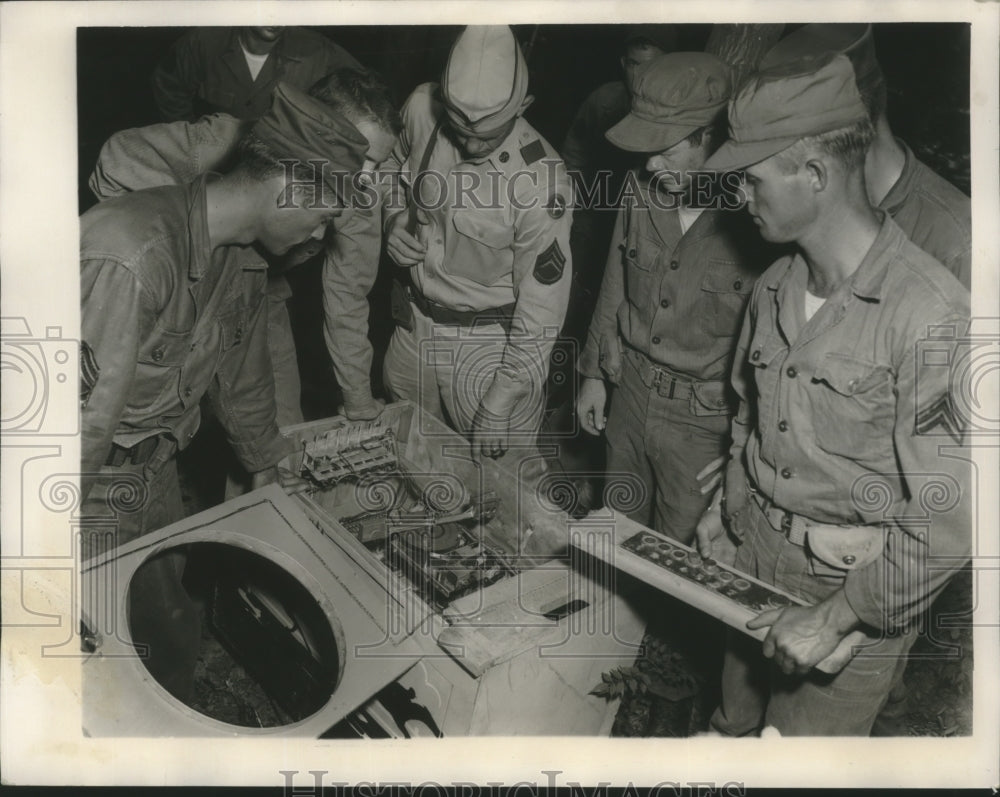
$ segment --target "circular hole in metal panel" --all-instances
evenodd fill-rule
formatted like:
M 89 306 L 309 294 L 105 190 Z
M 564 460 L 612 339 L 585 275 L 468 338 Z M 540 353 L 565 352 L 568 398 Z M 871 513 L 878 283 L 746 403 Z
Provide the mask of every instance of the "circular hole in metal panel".
M 130 581 L 126 598 L 129 630 L 138 656 L 153 678 L 176 699 L 198 712 L 219 721 L 243 727 L 274 727 L 295 723 L 315 714 L 330 700 L 341 678 L 341 651 L 331 619 L 303 583 L 277 563 L 259 553 L 238 546 L 212 542 L 198 542 L 157 552 L 138 567 Z

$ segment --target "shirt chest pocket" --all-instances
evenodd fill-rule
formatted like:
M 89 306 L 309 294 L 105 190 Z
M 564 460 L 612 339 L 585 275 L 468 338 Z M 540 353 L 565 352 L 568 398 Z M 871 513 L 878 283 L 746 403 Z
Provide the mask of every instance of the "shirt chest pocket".
M 849 355 L 829 352 L 823 359 L 812 377 L 809 394 L 812 405 L 816 442 L 824 451 L 859 461 L 883 458 L 892 454 L 892 437 L 895 418 L 895 394 L 893 373 L 889 367 Z
M 138 352 L 136 370 L 127 404 L 132 410 L 150 410 L 172 402 L 177 395 L 183 366 L 191 350 L 191 339 L 189 333 L 178 333 L 159 328 L 143 344 Z
M 626 285 L 626 294 L 630 302 L 637 307 L 643 307 L 655 298 L 656 278 L 656 265 L 661 253 L 662 245 L 658 242 L 643 235 L 635 235 L 626 240 L 623 249 L 623 257 Z
M 460 211 L 454 214 L 453 221 L 455 232 L 450 254 L 444 266 L 448 273 L 467 279 L 484 286 L 492 286 L 510 278 L 513 268 L 513 246 L 515 234 L 513 226 L 498 217 L 492 217 L 481 212 Z
M 743 273 L 735 261 L 716 258 L 709 258 L 706 262 L 706 269 L 700 285 L 701 298 L 704 309 L 700 316 L 706 322 L 706 331 L 717 337 L 734 338 L 739 332 L 744 312 L 754 281 L 750 276 Z

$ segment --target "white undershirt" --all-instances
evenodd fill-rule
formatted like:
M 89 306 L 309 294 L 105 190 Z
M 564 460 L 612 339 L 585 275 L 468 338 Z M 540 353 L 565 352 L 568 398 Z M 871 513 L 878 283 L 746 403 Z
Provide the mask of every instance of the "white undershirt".
M 682 231 L 684 235 L 705 209 L 699 208 L 692 209 L 685 207 L 678 207 L 678 218 Z
M 810 320 L 825 302 L 826 298 L 817 296 L 806 290 L 805 295 L 804 311 L 806 320 Z
M 269 52 L 262 55 L 254 54 L 248 51 L 241 43 L 241 47 L 246 61 L 253 80 L 256 80 L 266 61 L 269 56 Z

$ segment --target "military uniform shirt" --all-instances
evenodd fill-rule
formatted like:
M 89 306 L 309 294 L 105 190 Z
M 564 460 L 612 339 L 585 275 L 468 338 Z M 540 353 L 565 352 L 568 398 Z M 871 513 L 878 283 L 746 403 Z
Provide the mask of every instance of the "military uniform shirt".
M 880 204 L 880 208 L 888 212 L 911 240 L 944 265 L 967 289 L 971 290 L 971 209 L 969 197 L 917 159 L 906 143 L 897 138 L 897 143 L 905 150 L 905 163 L 901 175 Z
M 970 553 L 969 468 L 938 450 L 940 445 L 957 451 L 961 439 L 950 405 L 953 390 L 949 365 L 918 366 L 919 347 L 933 331 L 944 336 L 942 345 L 951 349 L 969 329 L 969 293 L 931 257 L 911 243 L 887 214 L 876 239 L 857 271 L 830 296 L 809 322 L 805 322 L 803 300 L 809 270 L 799 254 L 780 259 L 757 280 L 737 350 L 732 383 L 743 401 L 733 423 L 732 465 L 727 476 L 727 497 L 739 489 L 739 466 L 744 464 L 756 490 L 779 507 L 821 523 L 844 525 L 879 524 L 888 517 L 898 521 L 904 534 L 891 535 L 882 559 L 848 573 L 844 588 L 850 605 L 861 620 L 879 629 L 912 619 Z M 929 512 L 920 491 L 929 474 L 941 474 L 961 499 L 956 507 L 935 516 L 930 532 L 916 520 Z
M 372 207 L 349 208 L 335 221 L 335 235 L 328 239 L 322 276 L 324 295 L 324 334 L 336 377 L 348 407 L 364 406 L 372 402 L 370 375 L 373 352 L 367 335 L 369 310 L 368 297 L 376 278 L 381 241 L 376 202 Z M 115 134 L 104 145 L 89 181 L 92 192 L 101 200 L 133 191 L 161 185 L 187 183 L 207 171 L 226 171 L 234 164 L 239 142 L 253 124 L 226 114 L 213 114 L 192 123 L 183 122 L 167 123 L 125 130 Z M 289 298 L 292 293 L 286 279 L 270 278 L 268 291 L 276 298 Z
M 427 170 L 418 183 L 420 206 L 426 208 L 429 223 L 418 225 L 417 236 L 428 247 L 423 261 L 410 270 L 415 287 L 428 300 L 455 311 L 480 311 L 514 304 L 512 327 L 500 375 L 517 382 L 517 361 L 542 362 L 546 374 L 549 356 L 566 313 L 571 279 L 569 236 L 572 212 L 572 190 L 563 164 L 547 142 L 520 116 L 502 144 L 479 163 L 466 160 L 441 127 L 437 135 Z M 402 181 L 408 199 L 431 134 L 446 110 L 436 98 L 436 84 L 423 84 L 413 92 L 403 109 L 404 133 L 383 171 Z
M 636 199 L 619 210 L 601 291 L 578 369 L 585 377 L 607 376 L 617 382 L 614 352 L 619 333 L 624 344 L 675 372 L 693 380 L 725 382 L 731 369 L 733 348 L 740 329 L 744 310 L 755 280 L 773 256 L 743 213 L 706 208 L 682 236 L 678 211 L 654 206 L 644 186 Z
M 95 473 L 106 460 L 112 441 L 126 448 L 157 434 L 169 435 L 184 449 L 199 427 L 201 397 L 208 391 L 234 450 L 248 471 L 257 472 L 277 463 L 289 450 L 275 423 L 274 384 L 267 348 L 264 309 L 266 265 L 251 247 L 227 246 L 211 249 L 206 220 L 205 189 L 207 176 L 188 185 L 153 188 L 106 201 L 81 216 L 81 268 L 82 338 L 95 353 L 97 376 L 82 414 L 83 472 Z

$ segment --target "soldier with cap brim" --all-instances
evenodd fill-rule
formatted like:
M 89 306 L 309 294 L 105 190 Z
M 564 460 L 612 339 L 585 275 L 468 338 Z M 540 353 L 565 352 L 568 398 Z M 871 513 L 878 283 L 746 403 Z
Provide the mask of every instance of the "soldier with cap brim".
M 475 26 L 464 29 L 452 48 L 440 84 L 424 84 L 415 89 L 403 107 L 404 133 L 384 172 L 401 177 L 405 194 L 400 211 L 385 217 L 386 251 L 402 269 L 393 306 L 397 324 L 384 364 L 385 383 L 393 397 L 413 400 L 427 413 L 446 420 L 471 439 L 474 454 L 499 458 L 513 442 L 532 446 L 541 420 L 550 354 L 566 313 L 571 273 L 568 239 L 572 212 L 572 190 L 563 164 L 551 147 L 521 116 L 530 103 L 527 65 L 511 29 Z
M 115 526 L 114 544 L 121 544 L 183 518 L 175 455 L 193 439 L 200 422 L 199 401 L 207 395 L 242 465 L 252 474 L 255 488 L 279 479 L 292 486 L 296 477 L 280 473 L 276 464 L 292 451 L 276 426 L 273 376 L 267 349 L 265 300 L 266 264 L 254 248 L 255 244 L 277 256 L 310 239 L 321 240 L 330 224 L 351 200 L 349 175 L 361 168 L 368 142 L 352 124 L 323 104 L 290 87 L 277 87 L 272 106 L 242 142 L 235 167 L 227 175 L 206 174 L 191 183 L 140 190 L 102 203 L 81 216 L 81 344 L 84 354 L 81 425 L 83 516 Z M 190 696 L 200 635 L 199 613 L 181 585 L 185 554 L 178 548 L 148 561 L 133 580 L 129 591 L 132 638 L 152 646 L 145 664 L 162 685 L 181 699 Z M 101 553 L 103 535 L 85 539 L 84 557 Z M 127 507 L 117 504 L 124 488 L 134 499 Z M 286 173 L 286 162 L 296 163 L 290 178 Z
M 769 630 L 762 646 L 739 633 L 730 634 L 723 673 L 722 702 L 711 723 L 721 733 L 740 736 L 772 725 L 783 735 L 867 735 L 888 694 L 899 657 L 907 653 L 916 633 L 914 622 L 970 554 L 971 536 L 968 462 L 962 462 L 963 420 L 956 401 L 962 390 L 947 363 L 959 361 L 959 342 L 969 324 L 969 294 L 949 272 L 907 238 L 889 215 L 870 206 L 864 178 L 864 157 L 873 132 L 847 57 L 836 54 L 808 73 L 754 75 L 729 104 L 730 139 L 708 161 L 709 168 L 745 170 L 748 208 L 764 239 L 795 244 L 795 252 L 779 259 L 757 280 L 741 333 L 732 382 L 741 399 L 725 481 L 725 506 L 713 505 L 697 529 L 701 554 L 712 556 L 724 534 L 721 513 L 738 543 L 735 566 L 805 600 L 810 606 L 764 611 L 747 628 Z M 835 676 L 812 670 L 856 630 L 870 639 Z M 947 496 L 930 516 L 920 497 L 935 478 Z M 924 340 L 943 328 L 954 334 L 936 341 L 935 361 L 918 356 Z
M 712 494 L 699 479 L 699 473 L 724 453 L 728 445 L 729 420 L 736 407 L 727 379 L 745 305 L 756 277 L 770 261 L 766 248 L 744 215 L 735 211 L 741 202 L 704 171 L 705 161 L 722 141 L 726 102 L 730 95 L 729 68 L 711 53 L 684 52 L 661 55 L 636 68 L 631 84 L 632 111 L 606 134 L 610 142 L 625 150 L 645 154 L 651 185 L 640 185 L 619 210 L 600 293 L 578 368 L 583 378 L 577 403 L 578 416 L 586 432 L 607 435 L 607 472 L 636 474 L 644 483 L 645 500 L 630 514 L 635 520 L 689 543 Z M 615 385 L 605 431 L 606 382 Z
M 886 113 L 887 89 L 884 76 L 876 59 L 871 25 L 822 23 L 805 25 L 780 41 L 765 55 L 759 66 L 760 73 L 778 71 L 788 75 L 793 69 L 806 73 L 832 54 L 843 53 L 853 64 L 857 88 L 873 124 L 874 136 L 865 159 L 865 179 L 871 204 L 890 214 L 911 240 L 945 266 L 967 289 L 971 289 L 971 205 L 969 197 L 919 160 L 904 141 L 894 136 Z

